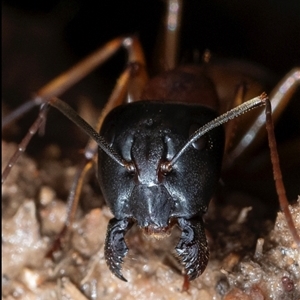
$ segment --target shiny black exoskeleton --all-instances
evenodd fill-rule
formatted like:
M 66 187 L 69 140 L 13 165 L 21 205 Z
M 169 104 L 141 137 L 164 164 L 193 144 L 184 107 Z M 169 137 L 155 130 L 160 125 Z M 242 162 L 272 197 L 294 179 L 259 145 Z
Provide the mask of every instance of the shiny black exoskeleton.
M 216 117 L 216 112 L 208 108 L 195 105 L 154 101 L 140 101 L 115 108 L 107 117 L 101 129 L 101 134 L 110 144 L 125 160 L 134 164 L 136 171 L 130 172 L 99 150 L 99 180 L 101 188 L 107 203 L 115 217 L 109 223 L 105 246 L 105 258 L 110 269 L 119 279 L 126 280 L 121 273 L 123 259 L 128 251 L 124 237 L 134 222 L 147 234 L 159 237 L 169 234 L 173 225 L 177 224 L 182 232 L 181 237 L 176 247 L 176 252 L 185 268 L 189 280 L 195 279 L 203 272 L 207 264 L 209 253 L 203 225 L 202 216 L 206 211 L 214 190 L 219 179 L 224 146 L 224 131 L 222 127 L 218 127 L 210 131 L 197 141 L 178 159 L 171 172 L 167 173 L 163 172 L 161 166 L 165 162 L 171 160 L 196 130 Z

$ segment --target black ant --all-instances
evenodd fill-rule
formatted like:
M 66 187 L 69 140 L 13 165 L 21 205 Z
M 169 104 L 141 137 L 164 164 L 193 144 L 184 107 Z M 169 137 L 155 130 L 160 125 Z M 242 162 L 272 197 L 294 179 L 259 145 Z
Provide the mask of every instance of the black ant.
M 210 64 L 209 60 L 202 66 L 183 66 L 171 71 L 167 71 L 148 82 L 144 56 L 137 37 L 126 37 L 113 40 L 71 69 L 38 91 L 34 99 L 22 106 L 5 120 L 15 119 L 37 104 L 41 107 L 39 115 L 3 172 L 2 182 L 4 181 L 18 158 L 25 150 L 31 138 L 44 123 L 49 106 L 56 107 L 89 135 L 92 139 L 85 149 L 85 159 L 77 173 L 69 200 L 70 206 L 66 228 L 72 224 L 79 193 L 79 189 L 86 172 L 91 168 L 98 149 L 99 178 L 101 189 L 107 202 L 115 217 L 109 223 L 105 246 L 106 261 L 111 271 L 122 280 L 126 280 L 121 273 L 123 259 L 128 250 L 124 237 L 126 233 L 135 222 L 146 234 L 159 238 L 169 235 L 173 226 L 177 225 L 183 233 L 176 247 L 176 252 L 184 268 L 187 279 L 192 280 L 196 278 L 205 270 L 209 254 L 202 218 L 219 179 L 224 151 L 227 156 L 224 165 L 228 166 L 238 157 L 253 140 L 242 138 L 232 149 L 229 138 L 225 139 L 221 125 L 256 107 L 266 105 L 267 128 L 275 181 L 281 207 L 286 217 L 295 242 L 299 245 L 300 240 L 290 215 L 281 176 L 273 129 L 270 103 L 265 93 L 246 102 L 247 95 L 253 93 L 256 89 L 247 91 L 242 81 L 229 107 L 237 107 L 225 112 L 223 102 L 227 95 L 222 98 L 217 89 L 228 83 L 214 74 L 224 71 L 217 65 Z M 68 105 L 56 97 L 114 54 L 120 47 L 124 47 L 129 55 L 127 67 L 120 77 L 109 101 L 99 119 L 96 131 L 77 115 Z M 292 70 L 270 97 L 274 111 L 281 110 L 290 97 L 289 94 L 299 82 L 299 70 Z M 265 115 L 262 111 L 249 129 L 252 136 L 257 134 L 264 126 L 259 122 Z M 229 137 L 235 122 L 230 122 L 225 131 Z M 171 60 L 166 64 L 171 67 L 176 58 L 170 54 Z M 170 46 L 171 42 L 167 41 L 165 46 Z M 167 32 L 167 37 L 171 37 L 171 32 Z M 282 87 L 287 90 L 282 94 Z M 123 105 L 125 97 L 127 104 Z

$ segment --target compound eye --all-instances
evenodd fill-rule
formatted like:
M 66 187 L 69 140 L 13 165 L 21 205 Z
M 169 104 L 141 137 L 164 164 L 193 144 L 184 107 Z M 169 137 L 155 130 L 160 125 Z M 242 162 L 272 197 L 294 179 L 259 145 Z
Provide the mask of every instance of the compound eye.
M 207 145 L 207 136 L 205 135 L 201 137 L 198 140 L 191 144 L 197 150 L 203 150 Z M 195 123 L 191 125 L 189 131 L 189 137 L 191 137 L 195 132 L 196 131 L 201 127 L 199 124 Z

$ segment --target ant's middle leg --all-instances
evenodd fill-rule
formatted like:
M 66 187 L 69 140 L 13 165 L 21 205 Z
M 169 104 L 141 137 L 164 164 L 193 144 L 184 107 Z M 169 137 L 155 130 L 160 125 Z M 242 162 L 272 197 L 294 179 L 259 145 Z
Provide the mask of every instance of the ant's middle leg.
M 48 84 L 39 90 L 36 97 L 23 105 L 15 111 L 4 120 L 5 125 L 23 114 L 34 105 L 43 104 L 50 104 L 52 95 L 58 95 L 64 92 L 71 86 L 77 82 L 99 65 L 105 61 L 117 51 L 122 46 L 126 48 L 128 52 L 128 66 L 119 80 L 112 96 L 102 115 L 102 121 L 107 112 L 122 101 L 124 101 L 125 89 L 128 93 L 128 101 L 137 101 L 148 78 L 145 68 L 145 60 L 141 46 L 137 38 L 132 37 L 114 39 L 79 63 L 53 80 Z M 2 176 L 2 183 L 4 182 L 14 164 L 26 148 L 31 139 L 36 132 L 45 123 L 46 115 L 46 107 L 41 109 L 39 116 L 32 126 L 14 154 L 5 169 Z M 99 124 L 97 130 L 100 128 L 101 122 Z M 131 77 L 131 84 L 128 83 Z M 76 114 L 72 109 L 70 109 Z
M 48 256 L 52 256 L 53 252 L 60 248 L 61 248 L 61 240 L 70 230 L 73 224 L 75 215 L 77 208 L 85 176 L 92 167 L 95 161 L 98 148 L 98 145 L 94 139 L 90 139 L 84 150 L 84 157 L 80 165 L 79 165 L 70 190 L 67 203 L 67 216 L 64 228 L 57 237 L 47 255 Z M 145 75 L 146 73 L 144 68 L 141 64 L 133 62 L 129 63 L 124 71 L 120 76 L 110 97 L 107 103 L 103 109 L 96 125 L 96 130 L 98 133 L 106 116 L 111 110 L 117 106 L 122 104 L 127 93 L 129 93 L 128 88 L 130 83 L 135 82 L 135 84 L 141 83 L 144 84 L 145 80 Z M 134 92 L 128 98 L 134 100 Z M 144 88 L 140 85 L 140 89 Z M 131 60 L 135 59 L 133 56 Z
M 36 106 L 46 102 L 53 97 L 57 97 L 60 96 L 70 88 L 90 73 L 96 68 L 105 62 L 117 52 L 122 46 L 128 51 L 128 63 L 137 63 L 145 67 L 145 61 L 141 45 L 136 37 L 119 37 L 114 39 L 103 46 L 72 67 L 55 78 L 36 92 L 34 98 L 26 102 L 10 114 L 3 118 L 2 123 L 2 129 L 8 125 L 13 121 L 17 119 Z M 147 80 L 147 75 L 145 72 L 143 78 L 140 82 L 141 87 Z

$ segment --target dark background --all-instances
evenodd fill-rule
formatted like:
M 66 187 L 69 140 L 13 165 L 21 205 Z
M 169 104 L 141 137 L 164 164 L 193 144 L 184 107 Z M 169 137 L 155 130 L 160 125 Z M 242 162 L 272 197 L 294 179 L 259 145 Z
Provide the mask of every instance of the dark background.
M 160 21 L 164 10 L 164 2 L 157 0 L 130 0 L 91 1 L 71 0 L 67 1 L 3 1 L 2 19 L 2 99 L 9 110 L 29 99 L 31 94 L 57 75 L 110 39 L 120 35 L 138 34 L 145 50 L 150 71 L 154 59 L 153 54 Z M 300 65 L 300 4 L 298 0 L 282 1 L 221 1 L 217 0 L 203 1 L 190 0 L 184 2 L 184 8 L 180 55 L 182 57 L 196 49 L 201 53 L 208 48 L 213 54 L 228 57 L 233 57 L 255 62 L 267 68 L 280 78 L 293 67 Z M 283 149 L 292 148 L 292 155 L 283 150 L 284 176 L 288 183 L 289 199 L 295 199 L 300 192 L 299 160 L 298 156 L 300 129 L 300 104 L 298 92 L 278 123 L 277 130 L 278 141 Z M 79 100 L 82 96 L 90 98 L 96 106 L 101 107 L 106 100 L 119 73 L 124 67 L 124 53 L 120 53 L 104 66 L 92 74 L 61 97 L 76 108 Z M 44 144 L 54 142 L 77 150 L 83 147 L 86 138 L 57 112 L 50 111 L 46 136 L 41 139 L 35 138 L 28 150 L 34 156 Z M 18 130 L 7 130 L 6 137 L 10 140 L 18 140 L 23 136 L 36 112 L 18 122 Z M 263 184 L 256 187 L 265 199 L 275 194 L 264 188 L 267 178 L 272 178 L 269 171 L 262 180 Z M 261 149 L 262 157 L 267 152 Z M 239 181 L 238 186 L 243 187 Z

